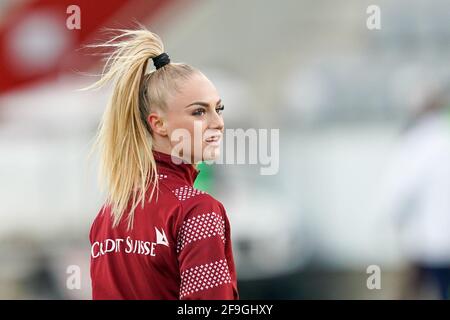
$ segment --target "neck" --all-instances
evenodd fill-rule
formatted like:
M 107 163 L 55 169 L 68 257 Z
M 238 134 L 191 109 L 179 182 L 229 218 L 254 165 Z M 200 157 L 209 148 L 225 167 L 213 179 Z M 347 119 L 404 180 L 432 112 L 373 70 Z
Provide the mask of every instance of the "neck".
M 154 141 L 153 147 L 152 149 L 159 152 L 167 154 L 172 155 L 172 151 L 173 149 L 171 145 L 167 142 L 159 142 Z M 179 158 L 180 158 L 186 162 L 193 165 L 195 169 L 197 167 L 197 163 L 195 163 L 191 157 L 184 156 L 183 154 L 179 155 L 180 154 L 175 154 L 173 155 Z
M 171 146 L 168 140 L 165 139 L 161 141 L 161 139 L 153 138 L 153 145 L 152 149 L 159 152 L 167 154 L 171 154 L 171 150 L 172 150 Z
M 199 173 L 199 171 L 196 166 L 189 163 L 183 162 L 179 163 L 175 162 L 171 154 L 153 149 L 153 153 L 157 166 L 158 173 L 161 173 L 162 169 L 164 171 L 162 173 L 166 173 L 169 171 L 174 174 L 180 177 L 188 182 L 188 184 L 193 185 L 196 178 Z

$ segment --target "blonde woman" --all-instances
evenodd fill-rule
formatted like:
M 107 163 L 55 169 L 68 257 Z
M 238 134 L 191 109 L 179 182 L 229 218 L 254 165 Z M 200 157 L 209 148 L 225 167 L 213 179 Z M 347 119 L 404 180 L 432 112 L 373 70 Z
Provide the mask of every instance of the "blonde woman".
M 106 184 L 107 200 L 93 222 L 90 230 L 91 256 L 91 275 L 93 299 L 239 299 L 230 234 L 230 225 L 223 205 L 207 193 L 193 188 L 193 184 L 199 172 L 196 168 L 196 163 L 217 157 L 224 126 L 221 113 L 224 108 L 216 88 L 200 71 L 184 63 L 173 63 L 165 52 L 161 39 L 155 34 L 145 29 L 137 30 L 122 30 L 120 35 L 99 46 L 115 49 L 108 59 L 101 79 L 90 87 L 99 87 L 109 82 L 113 82 L 113 92 L 99 128 L 96 143 L 100 153 L 100 176 Z M 146 72 L 150 58 L 156 69 Z

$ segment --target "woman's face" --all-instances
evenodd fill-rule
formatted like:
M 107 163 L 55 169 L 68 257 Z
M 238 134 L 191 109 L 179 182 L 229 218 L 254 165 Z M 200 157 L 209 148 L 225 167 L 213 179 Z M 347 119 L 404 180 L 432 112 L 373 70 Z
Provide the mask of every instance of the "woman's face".
M 224 124 L 222 116 L 223 105 L 216 89 L 212 83 L 202 74 L 195 74 L 181 86 L 181 90 L 167 100 L 167 110 L 161 114 L 162 126 L 165 140 L 163 144 L 171 150 L 161 150 L 174 155 L 179 156 L 193 163 L 216 159 L 220 154 L 220 144 L 222 137 L 224 128 Z

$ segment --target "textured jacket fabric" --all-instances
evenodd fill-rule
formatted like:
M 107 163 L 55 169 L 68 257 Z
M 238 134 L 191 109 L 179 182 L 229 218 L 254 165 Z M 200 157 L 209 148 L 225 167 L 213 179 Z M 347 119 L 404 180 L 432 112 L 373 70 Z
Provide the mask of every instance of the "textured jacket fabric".
M 142 209 L 140 202 L 136 208 L 132 230 L 127 230 L 127 210 L 119 225 L 113 229 L 110 207 L 105 205 L 100 210 L 91 227 L 89 236 L 91 245 L 91 264 L 90 268 L 93 299 L 155 299 L 168 300 L 183 299 L 234 300 L 239 299 L 235 267 L 232 249 L 230 223 L 223 205 L 206 192 L 194 189 L 193 184 L 199 172 L 189 163 L 176 164 L 168 154 L 153 151 L 157 166 L 159 187 L 151 202 L 146 201 Z

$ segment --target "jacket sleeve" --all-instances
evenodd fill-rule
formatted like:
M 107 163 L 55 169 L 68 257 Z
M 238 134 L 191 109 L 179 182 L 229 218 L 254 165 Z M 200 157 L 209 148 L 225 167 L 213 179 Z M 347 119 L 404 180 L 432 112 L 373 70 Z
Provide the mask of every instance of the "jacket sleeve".
M 177 254 L 181 278 L 179 300 L 231 300 L 238 299 L 236 276 L 230 241 L 230 228 L 228 219 L 222 205 L 214 199 L 204 198 L 196 204 L 188 211 L 178 229 L 177 236 Z

